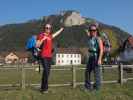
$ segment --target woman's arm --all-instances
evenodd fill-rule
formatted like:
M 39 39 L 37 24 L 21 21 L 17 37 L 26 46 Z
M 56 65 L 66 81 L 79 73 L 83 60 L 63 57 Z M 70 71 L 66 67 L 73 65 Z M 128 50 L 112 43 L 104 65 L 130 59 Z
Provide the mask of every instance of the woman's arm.
M 36 45 L 37 48 L 41 48 L 40 47 L 43 42 L 43 40 L 37 40 Z
M 90 33 L 86 28 L 85 31 L 88 37 L 89 36 L 90 38 Z
M 39 49 L 42 44 L 46 39 L 45 36 L 43 39 L 37 40 L 36 45 L 37 49 L 38 47 Z
M 103 51 L 103 43 L 101 38 L 97 39 L 99 40 L 99 46 L 100 52 L 99 53 L 98 64 L 101 65 L 102 63 Z
M 64 29 L 65 28 L 61 28 L 51 36 L 54 38 L 60 34 Z

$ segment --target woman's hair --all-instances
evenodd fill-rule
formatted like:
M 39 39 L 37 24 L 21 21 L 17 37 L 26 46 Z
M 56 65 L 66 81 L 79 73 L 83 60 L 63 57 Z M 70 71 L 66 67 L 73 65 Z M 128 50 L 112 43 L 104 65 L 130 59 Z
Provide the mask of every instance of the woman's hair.
M 96 27 L 97 32 L 97 36 L 100 36 L 100 33 L 97 25 L 95 24 L 91 24 L 89 27 L 89 31 L 90 31 L 92 27 Z

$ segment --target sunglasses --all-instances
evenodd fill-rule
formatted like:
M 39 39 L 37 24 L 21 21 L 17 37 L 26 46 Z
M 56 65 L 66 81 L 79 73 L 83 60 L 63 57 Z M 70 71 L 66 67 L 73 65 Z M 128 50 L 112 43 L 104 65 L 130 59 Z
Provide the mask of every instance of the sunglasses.
M 45 29 L 51 29 L 51 27 L 45 27 Z

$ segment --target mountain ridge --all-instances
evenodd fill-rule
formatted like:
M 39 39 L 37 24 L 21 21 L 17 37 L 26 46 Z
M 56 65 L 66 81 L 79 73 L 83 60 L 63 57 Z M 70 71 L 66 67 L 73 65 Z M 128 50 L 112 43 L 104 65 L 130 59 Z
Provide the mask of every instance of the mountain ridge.
M 105 24 L 96 20 L 92 18 L 90 18 L 82 17 L 79 12 L 75 11 L 65 11 L 58 14 L 55 14 L 47 16 L 43 16 L 43 18 L 41 19 L 31 20 L 24 23 L 10 24 L 0 26 L 0 44 L 1 46 L 0 51 L 9 51 L 13 50 L 17 51 L 21 51 L 25 50 L 25 44 L 27 40 L 30 36 L 34 34 L 39 34 L 42 30 L 43 32 L 43 25 L 45 25 L 47 23 L 52 23 L 54 32 L 58 30 L 60 27 L 64 26 L 65 28 L 65 30 L 55 39 L 54 43 L 54 47 L 76 47 L 78 48 L 87 47 L 87 36 L 84 30 L 87 29 L 90 23 L 98 22 L 99 23 L 100 31 L 102 31 L 106 32 L 109 37 L 110 41 L 111 41 L 112 47 L 114 50 L 119 48 L 127 38 L 130 34 L 124 31 L 117 27 L 110 25 Z

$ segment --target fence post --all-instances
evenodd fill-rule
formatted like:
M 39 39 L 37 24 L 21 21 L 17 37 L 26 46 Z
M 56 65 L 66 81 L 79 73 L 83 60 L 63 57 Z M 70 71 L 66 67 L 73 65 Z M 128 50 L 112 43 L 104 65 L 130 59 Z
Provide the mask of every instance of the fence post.
M 72 71 L 72 87 L 75 88 L 76 88 L 76 72 L 75 65 L 74 67 L 71 59 Z
M 21 69 L 22 67 L 22 76 L 21 87 L 23 91 L 25 88 L 25 72 L 24 65 L 23 63 Z
M 118 67 L 119 71 L 119 82 L 122 86 L 123 82 L 123 65 L 120 63 Z

